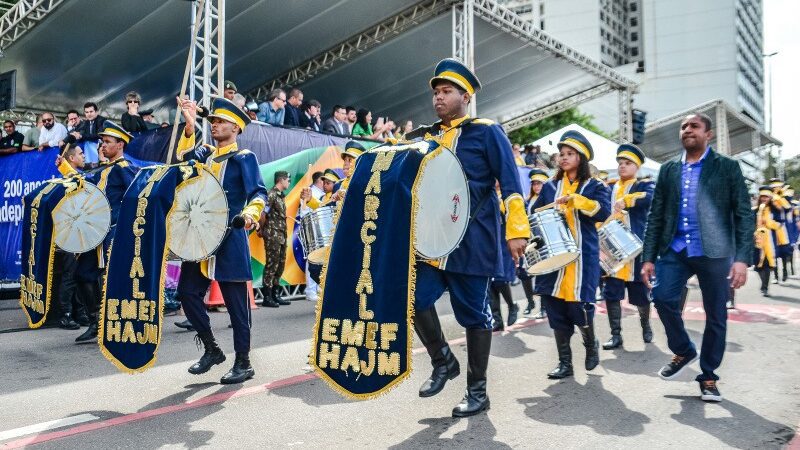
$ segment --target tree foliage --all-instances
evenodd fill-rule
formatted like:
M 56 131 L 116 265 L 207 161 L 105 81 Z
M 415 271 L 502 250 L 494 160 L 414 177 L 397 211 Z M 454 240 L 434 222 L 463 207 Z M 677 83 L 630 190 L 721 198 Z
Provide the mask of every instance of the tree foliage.
M 575 123 L 587 129 L 603 136 L 607 135 L 592 123 L 594 118 L 592 115 L 582 113 L 575 108 L 572 108 L 548 117 L 519 129 L 513 131 L 508 135 L 512 143 L 522 145 L 530 143 L 568 125 Z
M 785 161 L 785 171 L 786 183 L 790 184 L 796 191 L 800 191 L 800 155 L 791 159 Z

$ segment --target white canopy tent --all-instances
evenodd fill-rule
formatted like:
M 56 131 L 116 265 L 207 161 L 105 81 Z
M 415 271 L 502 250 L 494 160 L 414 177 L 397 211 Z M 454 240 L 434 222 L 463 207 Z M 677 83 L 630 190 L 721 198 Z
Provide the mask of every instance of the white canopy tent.
M 616 172 L 617 165 L 616 158 L 616 150 L 619 144 L 605 137 L 591 131 L 577 124 L 570 124 L 539 139 L 532 144 L 536 146 L 540 146 L 542 152 L 550 154 L 557 153 L 558 151 L 557 145 L 561 136 L 567 131 L 573 130 L 581 133 L 588 139 L 592 146 L 594 153 L 594 158 L 591 163 L 598 169 L 607 171 L 612 179 Z M 640 176 L 650 175 L 655 176 L 659 171 L 661 164 L 651 159 L 647 159 L 639 171 Z

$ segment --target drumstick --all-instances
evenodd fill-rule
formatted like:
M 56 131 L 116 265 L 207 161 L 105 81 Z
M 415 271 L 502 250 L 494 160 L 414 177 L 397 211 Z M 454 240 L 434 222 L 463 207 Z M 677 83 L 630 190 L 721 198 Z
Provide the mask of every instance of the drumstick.
M 557 205 L 556 201 L 551 203 L 546 205 L 535 209 L 534 212 L 538 212 L 558 206 Z
M 71 145 L 70 143 L 66 143 L 64 148 L 59 156 L 63 158 L 66 153 L 69 149 Z
M 306 201 L 301 197 L 300 202 L 301 206 L 301 210 L 302 209 L 306 207 Z M 308 164 L 308 166 L 306 174 L 307 174 L 311 171 L 312 165 L 313 164 Z M 302 192 L 301 193 L 302 195 Z
M 191 67 L 193 66 L 192 55 L 192 49 L 195 47 L 197 39 L 197 34 L 200 26 L 203 21 L 198 20 L 195 25 L 192 36 L 192 39 L 189 48 L 179 96 L 182 96 L 186 90 L 188 82 Z M 165 164 L 171 164 L 177 133 L 178 126 L 181 113 L 181 109 L 178 105 L 173 124 L 170 141 L 168 149 L 168 154 Z M 204 4 L 206 0 L 199 0 L 199 3 L 197 7 L 198 14 L 204 10 Z M 191 89 L 195 89 L 193 85 Z

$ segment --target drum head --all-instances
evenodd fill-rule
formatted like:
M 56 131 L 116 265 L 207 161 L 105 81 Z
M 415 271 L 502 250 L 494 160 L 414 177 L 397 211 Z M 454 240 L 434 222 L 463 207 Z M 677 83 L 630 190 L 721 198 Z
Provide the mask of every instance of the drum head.
M 453 152 L 443 148 L 426 156 L 427 162 L 413 189 L 419 206 L 415 217 L 415 250 L 421 256 L 427 259 L 436 259 L 444 257 L 453 252 L 463 238 L 468 224 L 470 211 L 470 197 L 467 181 L 461 164 Z
M 330 245 L 310 252 L 307 257 L 308 261 L 315 264 L 323 264 L 327 262 L 329 258 L 330 252 Z
M 568 252 L 552 256 L 529 267 L 526 271 L 531 275 L 541 275 L 553 272 L 562 268 L 575 261 L 578 257 L 579 253 Z
M 179 185 L 176 190 L 173 209 L 167 218 L 169 226 L 168 231 L 168 237 L 169 249 L 179 258 L 186 261 L 196 261 L 208 258 L 214 253 L 223 240 L 228 224 L 228 205 L 224 190 L 217 179 L 204 168 L 197 177 L 190 178 Z
M 65 195 L 52 212 L 55 234 L 55 244 L 61 249 L 70 253 L 82 253 L 92 250 L 102 243 L 109 231 L 111 219 L 111 210 L 109 202 L 103 192 L 93 184 L 84 181 L 83 186 Z

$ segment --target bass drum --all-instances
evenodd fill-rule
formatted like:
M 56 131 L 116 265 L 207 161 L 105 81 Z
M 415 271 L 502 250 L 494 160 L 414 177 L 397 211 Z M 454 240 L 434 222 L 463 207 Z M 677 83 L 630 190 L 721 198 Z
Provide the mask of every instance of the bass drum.
M 424 259 L 433 260 L 443 258 L 455 250 L 463 238 L 469 221 L 470 209 L 470 196 L 466 176 L 460 162 L 453 152 L 443 147 L 439 147 L 425 156 L 413 189 L 418 208 L 414 218 L 416 232 L 414 245 L 417 254 Z M 418 144 L 427 151 L 428 142 Z
M 95 185 L 83 180 L 75 179 L 78 187 L 65 195 L 52 212 L 55 236 L 54 240 L 58 248 L 70 253 L 83 253 L 94 249 L 102 243 L 110 230 L 111 218 L 111 210 L 110 205 L 104 193 Z
M 172 212 L 167 216 L 169 250 L 179 259 L 186 261 L 197 261 L 206 259 L 212 256 L 222 242 L 227 232 L 229 208 L 224 189 L 216 177 L 203 167 L 199 171 L 199 175 L 188 179 L 177 186 Z M 181 170 L 178 166 L 169 170 Z

